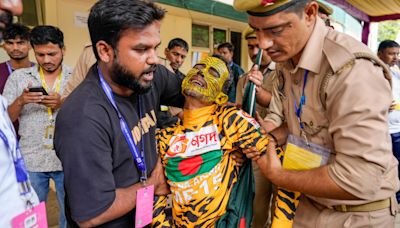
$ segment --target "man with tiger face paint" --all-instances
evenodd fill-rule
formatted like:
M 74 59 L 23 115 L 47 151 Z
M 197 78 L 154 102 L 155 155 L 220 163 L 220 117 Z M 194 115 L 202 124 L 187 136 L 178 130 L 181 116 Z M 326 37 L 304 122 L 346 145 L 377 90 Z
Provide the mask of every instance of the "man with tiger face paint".
M 226 103 L 229 97 L 224 93 L 224 86 L 229 88 L 229 72 L 227 67 L 225 63 L 221 60 L 215 57 L 211 57 L 200 61 L 199 63 L 195 65 L 193 69 L 190 70 L 185 78 L 182 83 L 182 91 L 184 95 L 198 99 L 206 103 L 215 103 L 220 105 Z
M 245 112 L 233 106 L 222 105 L 228 101 L 227 91 L 229 87 L 229 71 L 227 65 L 217 57 L 208 57 L 197 64 L 188 72 L 182 84 L 182 92 L 185 97 L 184 114 L 183 120 L 172 127 L 161 130 L 157 136 L 158 148 L 173 197 L 172 213 L 174 226 L 179 227 L 214 227 L 219 218 L 225 214 L 228 202 L 233 188 L 237 182 L 239 169 L 233 157 L 234 150 L 256 147 L 260 153 L 265 153 L 268 143 L 268 139 L 260 134 L 258 123 Z M 156 217 L 153 221 L 153 225 L 164 223 Z M 157 210 L 160 205 L 155 205 Z

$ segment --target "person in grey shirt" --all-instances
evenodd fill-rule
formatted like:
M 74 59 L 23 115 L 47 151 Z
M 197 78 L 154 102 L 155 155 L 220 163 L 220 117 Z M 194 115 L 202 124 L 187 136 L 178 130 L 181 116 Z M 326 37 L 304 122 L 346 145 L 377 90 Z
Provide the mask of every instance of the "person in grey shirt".
M 49 188 L 49 182 L 50 178 L 54 180 L 60 209 L 60 219 L 59 224 L 61 228 L 66 227 L 64 211 L 64 175 L 62 171 L 61 163 L 57 157 L 53 148 L 53 138 L 55 125 L 55 120 L 61 101 L 61 94 L 72 71 L 70 68 L 62 64 L 64 53 L 63 33 L 58 28 L 51 26 L 36 26 L 31 33 L 31 44 L 33 48 L 38 65 L 30 68 L 19 69 L 13 72 L 6 83 L 3 95 L 7 100 L 9 104 L 8 113 L 12 121 L 19 119 L 20 125 L 19 132 L 20 138 L 20 148 L 26 163 L 32 185 L 38 195 L 40 201 L 46 201 Z

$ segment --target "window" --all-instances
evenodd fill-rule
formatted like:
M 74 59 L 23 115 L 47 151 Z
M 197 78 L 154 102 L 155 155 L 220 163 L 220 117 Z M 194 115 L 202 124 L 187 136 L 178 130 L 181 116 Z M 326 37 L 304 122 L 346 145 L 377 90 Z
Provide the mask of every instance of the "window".
M 193 24 L 192 27 L 192 44 L 194 47 L 198 47 L 209 48 L 209 26 L 208 26 Z
M 218 46 L 219 45 L 226 42 L 227 40 L 226 35 L 226 31 L 221 29 L 218 29 L 214 28 L 213 31 L 213 47 L 215 50 Z
M 33 27 L 38 25 L 43 24 L 42 16 L 41 1 L 39 0 L 34 0 L 36 1 L 30 0 L 22 0 L 24 8 L 23 13 L 22 15 L 18 17 L 18 22 L 25 24 L 25 25 Z

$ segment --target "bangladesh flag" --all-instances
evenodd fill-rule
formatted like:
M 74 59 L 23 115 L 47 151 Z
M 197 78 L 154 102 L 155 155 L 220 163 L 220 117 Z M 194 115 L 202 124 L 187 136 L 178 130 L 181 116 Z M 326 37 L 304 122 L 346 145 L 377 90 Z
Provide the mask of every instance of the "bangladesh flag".
M 208 172 L 213 168 L 221 161 L 222 157 L 222 150 L 211 151 L 203 154 L 187 158 L 183 158 L 179 157 L 169 158 L 166 168 L 165 167 L 167 178 L 174 182 L 179 182 L 186 181 L 194 177 Z

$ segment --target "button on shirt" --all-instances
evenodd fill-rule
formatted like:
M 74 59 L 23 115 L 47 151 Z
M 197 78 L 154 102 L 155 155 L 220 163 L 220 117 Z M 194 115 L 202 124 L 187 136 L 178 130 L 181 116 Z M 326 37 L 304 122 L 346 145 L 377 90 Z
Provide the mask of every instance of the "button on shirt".
M 33 172 L 46 172 L 61 171 L 62 169 L 61 163 L 57 157 L 54 150 L 49 149 L 44 146 L 44 136 L 46 127 L 50 124 L 49 116 L 45 105 L 31 103 L 25 105 L 22 109 L 19 118 L 20 128 L 19 126 L 20 144 L 20 148 L 25 160 L 27 170 Z M 38 67 L 34 66 L 35 67 L 21 69 L 17 70 L 12 73 L 7 81 L 3 94 L 9 104 L 13 103 L 15 99 L 21 95 L 24 88 L 28 87 L 29 83 L 33 86 L 41 86 L 40 76 L 38 71 Z M 61 95 L 72 71 L 68 66 L 62 65 L 62 71 L 61 84 L 59 93 Z M 58 112 L 58 110 L 53 111 L 53 118 L 55 119 Z M 54 91 L 56 82 L 52 90 Z
M 392 100 L 390 84 L 384 77 L 382 68 L 374 65 L 370 60 L 356 59 L 350 67 L 341 68 L 355 57 L 352 53 L 359 52 L 373 53 L 366 46 L 348 36 L 327 28 L 318 18 L 315 27 L 303 51 L 297 66 L 293 66 L 290 61 L 277 65 L 277 70 L 283 74 L 285 84 L 281 92 L 283 109 L 290 133 L 300 137 L 300 126 L 294 108 L 294 100 L 298 102 L 302 93 L 303 77 L 305 70 L 309 71 L 305 92 L 306 100 L 301 116 L 309 140 L 315 143 L 328 148 L 332 151 L 328 167 L 330 178 L 339 186 L 346 191 L 360 198 L 360 200 L 336 200 L 308 196 L 323 205 L 329 206 L 336 205 L 358 205 L 388 198 L 393 196 L 399 185 L 397 174 L 397 161 L 392 154 L 387 122 L 387 112 Z M 326 107 L 323 106 L 319 95 L 321 81 L 331 69 L 338 73 L 332 77 L 326 89 Z M 296 86 L 291 79 L 301 79 L 300 83 Z M 278 90 L 275 86 L 274 90 Z

